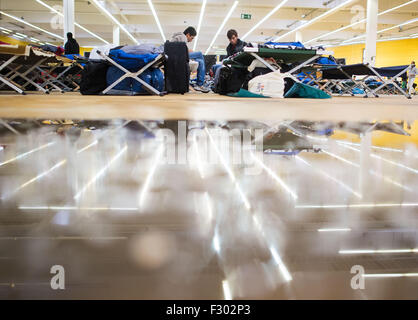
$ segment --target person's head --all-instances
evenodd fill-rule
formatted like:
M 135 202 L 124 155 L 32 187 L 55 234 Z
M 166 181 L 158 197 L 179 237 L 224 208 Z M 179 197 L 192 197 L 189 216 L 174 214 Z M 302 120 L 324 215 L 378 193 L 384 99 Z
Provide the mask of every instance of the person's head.
M 238 34 L 236 30 L 232 29 L 230 29 L 229 31 L 228 29 L 227 36 L 228 38 L 230 43 L 233 45 L 237 45 L 236 44 L 238 40 Z
M 197 34 L 197 33 L 194 27 L 189 26 L 183 33 L 184 33 L 186 37 L 188 42 L 192 42 L 195 37 Z
M 412 60 L 411 65 L 415 66 L 415 61 L 413 61 Z
M 72 39 L 73 38 L 73 34 L 70 32 L 68 32 L 67 35 L 67 39 Z

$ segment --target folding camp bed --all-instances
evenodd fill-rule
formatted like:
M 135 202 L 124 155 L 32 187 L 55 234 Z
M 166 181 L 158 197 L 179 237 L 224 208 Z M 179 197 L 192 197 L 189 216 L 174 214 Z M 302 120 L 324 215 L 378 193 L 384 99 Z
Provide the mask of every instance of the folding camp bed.
M 44 51 L 40 49 L 29 46 L 18 46 L 6 45 L 0 47 L 0 59 L 3 63 L 0 67 L 0 71 L 4 69 L 7 73 L 0 75 L 0 79 L 3 83 L 0 87 L 8 86 L 19 93 L 23 94 L 28 90 L 28 86 L 32 85 L 38 90 L 44 93 L 49 93 L 50 89 L 46 87 L 50 87 L 61 92 L 72 90 L 53 75 L 54 70 L 72 61 L 64 57 L 58 57 L 53 53 Z M 20 79 L 19 83 L 15 82 Z
M 3 83 L 0 87 L 6 86 L 21 94 L 25 94 L 23 86 L 17 83 L 14 80 L 19 77 L 25 81 L 27 85 L 31 84 L 41 92 L 47 93 L 47 90 L 34 81 L 33 77 L 35 69 L 42 64 L 56 61 L 56 57 L 55 54 L 36 49 L 29 46 L 7 45 L 0 45 L 0 72 L 3 71 L 0 75 L 0 81 Z M 24 67 L 25 71 L 21 71 Z
M 124 73 L 121 77 L 106 88 L 102 93 L 105 94 L 109 92 L 113 88 L 125 79 L 127 78 L 131 78 L 143 85 L 146 90 L 151 94 L 162 96 L 166 93 L 159 91 L 139 77 L 146 70 L 150 68 L 157 68 L 163 64 L 165 60 L 165 54 L 155 54 L 137 55 L 135 58 L 135 55 L 125 54 L 119 51 L 122 55 L 114 56 L 112 58 L 112 51 L 110 51 L 109 56 L 105 54 L 99 50 L 96 52 L 105 60 L 122 71 Z M 134 67 L 137 66 L 143 66 L 137 71 L 129 71 L 128 68 L 130 67 Z
M 251 64 L 254 59 L 258 60 L 271 70 L 276 72 L 276 70 L 270 63 L 265 60 L 267 58 L 273 58 L 277 63 L 298 64 L 290 70 L 288 72 L 296 82 L 300 82 L 293 74 L 319 57 L 323 55 L 331 55 L 331 52 L 320 49 L 290 48 L 287 46 L 276 46 L 275 48 L 251 47 L 245 47 L 243 51 L 223 61 L 224 65 L 237 68 L 246 68 Z
M 35 70 L 38 72 L 36 79 L 41 82 L 40 86 L 44 88 L 50 87 L 49 91 L 56 90 L 63 93 L 67 91 L 72 91 L 73 89 L 66 85 L 63 77 L 69 70 L 73 68 L 73 62 L 72 60 L 62 56 L 55 56 L 55 61 L 52 61 L 47 64 L 43 64 L 36 66 Z M 29 84 L 25 84 L 24 87 L 25 87 Z
M 298 74 L 298 78 L 301 82 L 312 86 L 316 85 L 316 86 L 331 95 L 331 91 L 327 90 L 328 89 L 324 86 L 323 88 L 323 83 L 321 83 L 321 71 L 323 68 L 330 67 L 334 67 L 337 65 L 333 64 L 324 64 L 314 63 L 305 66 L 301 68 L 301 72 L 302 73 Z
M 367 64 L 355 64 L 351 65 L 340 65 L 332 67 L 325 67 L 321 69 L 322 76 L 320 80 L 326 80 L 325 84 L 320 87 L 323 90 L 330 91 L 339 85 L 340 89 L 339 95 L 348 94 L 354 95 L 353 89 L 359 88 L 363 89 L 365 94 L 364 97 L 375 96 L 373 97 L 378 97 L 378 91 L 379 91 L 390 86 L 394 87 L 406 97 L 411 99 L 411 96 L 407 93 L 396 83 L 396 79 L 409 70 L 410 66 L 403 66 L 379 68 L 375 68 Z M 367 80 L 371 77 L 377 77 L 377 78 L 381 84 L 374 88 L 367 84 Z M 358 76 L 362 76 L 359 80 Z

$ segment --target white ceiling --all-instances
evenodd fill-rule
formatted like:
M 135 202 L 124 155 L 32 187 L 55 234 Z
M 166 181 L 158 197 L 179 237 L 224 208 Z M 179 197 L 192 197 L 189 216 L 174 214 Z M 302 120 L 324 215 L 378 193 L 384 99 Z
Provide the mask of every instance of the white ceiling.
M 245 41 L 262 42 L 283 34 L 300 25 L 302 20 L 310 20 L 347 0 L 289 0 L 279 11 L 274 14 L 249 36 Z M 162 42 L 162 38 L 146 0 L 107 0 L 107 6 L 114 16 L 141 42 L 158 44 Z M 154 0 L 153 2 L 165 35 L 169 39 L 172 33 L 183 30 L 190 25 L 197 27 L 202 0 Z M 233 28 L 243 35 L 283 0 L 241 0 L 215 42 L 212 51 L 225 48 L 228 43 L 225 33 L 228 29 Z M 15 16 L 51 32 L 62 35 L 64 30 L 54 29 L 55 14 L 34 0 L 0 0 L 0 10 Z M 340 10 L 301 30 L 303 42 L 352 23 L 357 16 L 366 15 L 367 0 L 357 0 Z M 233 3 L 233 0 L 208 0 L 196 50 L 206 51 L 215 34 Z M 75 0 L 75 21 L 112 43 L 112 24 L 89 0 Z M 418 17 L 418 1 L 386 14 L 379 16 L 378 30 L 394 26 Z M 52 43 L 59 43 L 52 38 L 5 16 L 1 17 L 0 26 Z M 365 33 L 365 28 L 350 28 L 333 34 L 309 45 L 337 43 Z M 380 34 L 381 38 L 406 36 L 418 33 L 418 21 Z M 76 27 L 76 37 L 81 46 L 94 46 L 104 44 L 83 30 Z M 379 11 L 383 11 L 409 1 L 410 0 L 379 0 Z M 42 0 L 50 6 L 62 5 L 63 0 Z M 121 43 L 133 43 L 125 34 L 121 32 Z M 252 20 L 242 20 L 240 17 L 242 13 L 252 14 Z M 283 41 L 295 41 L 295 33 L 280 40 Z

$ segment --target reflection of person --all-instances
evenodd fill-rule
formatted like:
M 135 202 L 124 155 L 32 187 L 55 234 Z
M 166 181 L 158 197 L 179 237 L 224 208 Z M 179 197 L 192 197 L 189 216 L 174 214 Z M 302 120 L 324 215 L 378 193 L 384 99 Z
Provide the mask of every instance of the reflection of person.
M 197 77 L 197 84 L 193 87 L 196 91 L 200 91 L 206 93 L 208 93 L 210 90 L 204 86 L 205 76 L 206 74 L 204 57 L 202 52 L 193 52 L 189 49 L 189 58 L 197 62 L 198 62 Z M 185 42 L 186 44 L 193 41 L 197 34 L 197 33 L 194 27 L 188 27 L 183 33 L 179 32 L 173 35 L 171 41 L 174 42 Z
M 409 94 L 412 95 L 414 92 L 415 94 L 414 82 L 416 77 L 418 73 L 418 71 L 415 64 L 415 61 L 412 61 L 411 65 L 411 69 L 409 71 L 408 78 L 408 82 L 407 86 Z
M 65 54 L 79 54 L 80 50 L 79 45 L 75 39 L 73 38 L 73 34 L 70 32 L 68 32 L 67 35 L 67 43 L 66 43 L 64 48 L 65 52 Z

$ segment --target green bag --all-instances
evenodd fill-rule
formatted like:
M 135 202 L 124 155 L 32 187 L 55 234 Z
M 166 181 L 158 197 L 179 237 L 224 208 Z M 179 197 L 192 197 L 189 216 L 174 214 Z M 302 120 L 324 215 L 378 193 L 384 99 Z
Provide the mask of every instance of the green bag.
M 228 96 L 235 97 L 255 98 L 270 98 L 270 97 L 258 94 L 253 93 L 241 88 L 239 91 L 240 92 L 235 93 L 227 94 Z
M 286 98 L 306 98 L 323 99 L 327 99 L 332 97 L 326 93 L 326 92 L 305 84 L 297 82 L 296 81 L 293 85 L 284 96 Z

